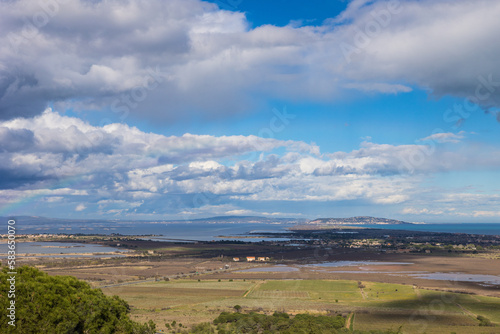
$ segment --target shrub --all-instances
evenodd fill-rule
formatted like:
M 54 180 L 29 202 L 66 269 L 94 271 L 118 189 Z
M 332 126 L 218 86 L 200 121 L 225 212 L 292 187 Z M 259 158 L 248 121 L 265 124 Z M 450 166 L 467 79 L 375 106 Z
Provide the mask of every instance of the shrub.
M 479 315 L 478 314 L 477 319 L 478 319 L 480 323 L 479 322 L 479 326 L 492 326 L 491 320 L 483 316 Z
M 16 326 L 9 326 L 6 312 L 0 313 L 0 326 L 4 329 L 2 333 L 139 333 L 144 334 L 155 333 L 155 323 L 140 324 L 131 320 L 128 315 L 130 309 L 128 303 L 116 296 L 106 297 L 100 289 L 92 289 L 89 284 L 69 276 L 50 276 L 33 267 L 24 266 L 17 268 L 16 281 Z M 0 295 L 6 296 L 9 288 L 8 281 L 8 268 L 4 267 L 0 273 Z M 8 298 L 0 298 L 0 307 L 5 310 L 9 302 Z
M 345 319 L 341 316 L 315 316 L 307 314 L 299 314 L 292 318 L 286 313 L 275 312 L 272 316 L 252 312 L 247 314 L 222 312 L 214 321 L 214 325 L 218 325 L 217 328 L 223 328 L 221 324 L 226 324 L 225 331 L 229 332 L 246 333 L 336 333 L 335 329 L 339 329 L 343 327 L 345 323 Z

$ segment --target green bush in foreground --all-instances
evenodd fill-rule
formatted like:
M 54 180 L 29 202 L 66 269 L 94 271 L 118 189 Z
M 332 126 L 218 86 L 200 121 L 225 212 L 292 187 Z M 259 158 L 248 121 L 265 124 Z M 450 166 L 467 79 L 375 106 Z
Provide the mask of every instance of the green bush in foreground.
M 339 315 L 335 316 L 317 316 L 306 314 L 299 314 L 293 317 L 285 313 L 281 313 L 275 312 L 272 316 L 263 314 L 253 313 L 254 312 L 245 314 L 237 312 L 233 313 L 223 312 L 211 323 L 202 323 L 194 326 L 188 331 L 182 331 L 179 333 L 188 334 L 244 334 L 242 333 L 254 334 L 315 334 L 401 334 L 401 327 L 397 330 L 351 331 L 345 327 L 345 318 Z
M 222 312 L 214 321 L 214 325 L 217 325 L 218 333 L 222 334 L 237 333 L 278 333 L 289 334 L 312 333 L 322 334 L 337 333 L 337 330 L 343 327 L 345 323 L 345 319 L 341 316 L 315 316 L 307 314 L 301 314 L 291 317 L 285 313 L 275 313 L 271 316 L 257 313 L 251 313 L 247 314 Z
M 479 326 L 493 326 L 493 323 L 492 325 L 491 320 L 483 316 L 479 315 L 478 314 L 477 318 L 480 322 Z
M 128 317 L 129 305 L 123 300 L 116 296 L 110 297 L 105 296 L 100 289 L 92 289 L 90 285 L 73 277 L 65 276 L 50 276 L 32 267 L 25 266 L 17 268 L 15 278 L 15 327 L 10 325 L 6 310 L 10 304 L 9 292 L 10 284 L 7 280 L 11 275 L 6 274 L 9 270 L 5 267 L 0 271 L 0 307 L 3 311 L 0 315 L 0 325 L 3 333 L 101 333 L 105 334 L 120 333 L 148 334 L 155 333 L 155 325 L 151 322 L 143 325 L 133 321 Z

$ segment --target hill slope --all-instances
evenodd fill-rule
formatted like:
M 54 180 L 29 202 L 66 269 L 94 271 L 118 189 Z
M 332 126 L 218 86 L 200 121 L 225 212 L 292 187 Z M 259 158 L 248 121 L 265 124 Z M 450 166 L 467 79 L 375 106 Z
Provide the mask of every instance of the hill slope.
M 322 224 L 329 225 L 333 224 L 336 225 L 354 225 L 375 224 L 389 224 L 393 225 L 408 224 L 412 224 L 407 222 L 391 219 L 385 218 L 381 218 L 366 216 L 356 216 L 358 217 L 342 218 L 319 218 L 308 222 L 307 224 L 322 225 Z

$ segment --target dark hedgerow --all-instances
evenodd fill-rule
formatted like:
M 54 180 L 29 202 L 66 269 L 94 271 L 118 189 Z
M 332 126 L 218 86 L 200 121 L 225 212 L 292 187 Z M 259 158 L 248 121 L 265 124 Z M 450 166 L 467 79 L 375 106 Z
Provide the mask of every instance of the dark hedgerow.
M 299 314 L 292 318 L 288 314 L 275 312 L 272 316 L 263 314 L 253 313 L 244 314 L 240 313 L 233 313 L 223 312 L 213 322 L 217 327 L 220 333 L 259 333 L 281 333 L 285 334 L 308 333 L 316 333 L 320 334 L 335 333 L 345 325 L 345 319 L 341 316 L 315 316 L 307 314 Z

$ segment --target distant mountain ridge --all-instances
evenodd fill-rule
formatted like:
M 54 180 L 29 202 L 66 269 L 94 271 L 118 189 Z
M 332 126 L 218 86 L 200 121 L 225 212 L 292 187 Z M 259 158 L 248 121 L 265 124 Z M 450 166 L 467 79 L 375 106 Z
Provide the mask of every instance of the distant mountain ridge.
M 318 218 L 314 220 L 307 222 L 307 224 L 322 225 L 356 225 L 377 224 L 391 225 L 412 224 L 410 223 L 393 219 L 372 217 L 368 216 L 356 216 L 358 217 L 340 218 Z

